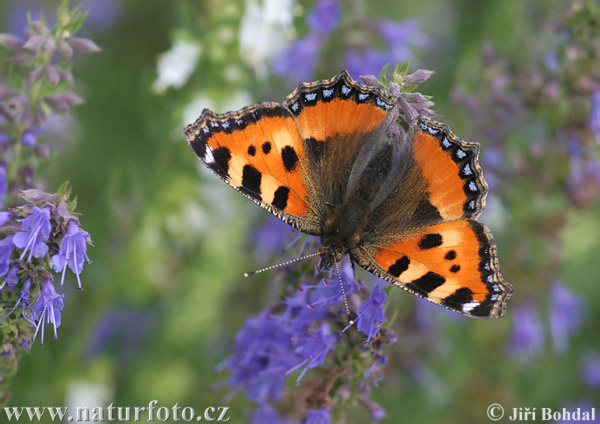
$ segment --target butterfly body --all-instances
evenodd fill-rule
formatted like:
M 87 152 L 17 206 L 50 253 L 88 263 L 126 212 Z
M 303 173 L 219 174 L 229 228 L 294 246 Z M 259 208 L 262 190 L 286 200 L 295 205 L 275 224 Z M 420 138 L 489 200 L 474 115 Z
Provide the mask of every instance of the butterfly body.
M 484 207 L 487 187 L 478 163 L 478 145 L 460 140 L 444 125 L 423 117 L 413 122 L 406 140 L 390 140 L 387 131 L 395 101 L 386 92 L 354 82 L 345 71 L 331 79 L 303 84 L 282 103 L 263 103 L 225 114 L 218 114 L 205 110 L 196 122 L 185 127 L 188 142 L 199 158 L 216 174 L 235 189 L 299 230 L 321 238 L 321 268 L 329 269 L 347 253 L 355 264 L 417 295 L 467 316 L 488 318 L 502 316 L 513 289 L 501 276 L 494 240 L 488 229 L 476 220 Z

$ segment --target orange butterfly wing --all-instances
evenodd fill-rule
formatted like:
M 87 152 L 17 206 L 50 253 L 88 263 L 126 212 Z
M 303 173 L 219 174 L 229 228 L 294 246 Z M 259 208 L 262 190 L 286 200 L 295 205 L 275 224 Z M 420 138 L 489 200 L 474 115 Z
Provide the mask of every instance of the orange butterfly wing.
M 430 301 L 468 316 L 493 318 L 503 316 L 506 303 L 513 291 L 513 287 L 504 281 L 499 267 L 495 245 L 492 235 L 485 226 L 474 220 L 455 220 L 415 229 L 411 234 L 400 241 L 380 246 L 373 245 L 361 247 L 350 252 L 353 259 L 362 267 L 376 275 Z
M 277 103 L 261 103 L 233 112 L 218 114 L 206 109 L 196 121 L 185 128 L 187 140 L 199 159 L 216 174 L 234 188 L 252 200 L 293 226 L 307 233 L 320 234 L 320 229 L 316 216 L 311 209 L 305 178 L 305 154 L 302 140 L 293 116 L 288 109 Z

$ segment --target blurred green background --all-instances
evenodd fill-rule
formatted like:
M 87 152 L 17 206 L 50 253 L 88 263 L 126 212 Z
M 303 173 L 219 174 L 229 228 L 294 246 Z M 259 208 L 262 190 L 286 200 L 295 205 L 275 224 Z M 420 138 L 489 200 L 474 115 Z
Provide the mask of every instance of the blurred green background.
M 78 197 L 82 226 L 91 234 L 95 245 L 88 253 L 93 262 L 83 272 L 84 291 L 78 292 L 73 284 L 65 285 L 66 301 L 58 340 L 49 338 L 20 361 L 10 405 L 30 406 L 91 405 L 146 406 L 151 399 L 169 407 L 175 403 L 196 408 L 221 405 L 229 390 L 221 384 L 228 375 L 213 370 L 230 352 L 233 337 L 247 317 L 262 311 L 269 287 L 269 275 L 243 280 L 242 273 L 282 259 L 282 255 L 259 259 L 250 230 L 264 222 L 268 215 L 201 168 L 184 139 L 182 129 L 206 107 L 222 112 L 262 100 L 282 101 L 298 81 L 275 76 L 240 51 L 240 25 L 249 5 L 259 1 L 139 1 L 95 0 L 80 3 L 91 12 L 82 32 L 104 49 L 102 53 L 77 57 L 74 72 L 77 90 L 87 103 L 74 109 L 72 122 L 52 143 L 54 155 L 45 178 L 49 192 L 68 179 Z M 570 202 L 564 177 L 569 173 L 568 157 L 562 162 L 545 161 L 545 149 L 538 157 L 529 153 L 538 137 L 552 147 L 552 135 L 564 122 L 541 123 L 539 106 L 528 104 L 529 111 L 511 128 L 499 126 L 498 131 L 510 146 L 506 160 L 514 165 L 495 177 L 509 186 L 498 190 L 493 214 L 483 216 L 497 239 L 504 276 L 516 289 L 505 319 L 493 321 L 452 320 L 430 307 L 426 313 L 436 323 L 403 337 L 404 327 L 398 326 L 399 343 L 390 349 L 390 365 L 372 397 L 383 405 L 389 417 L 382 422 L 453 423 L 487 423 L 486 408 L 493 402 L 512 407 L 554 407 L 582 404 L 600 407 L 599 391 L 581 381 L 587 354 L 600 351 L 599 296 L 600 209 L 596 200 L 582 207 Z M 543 33 L 545 23 L 560 18 L 571 2 L 537 1 L 422 0 L 418 2 L 377 1 L 360 3 L 365 16 L 371 19 L 418 20 L 428 45 L 414 48 L 413 66 L 437 72 L 419 91 L 432 96 L 442 120 L 457 134 L 480 142 L 484 153 L 491 145 L 472 124 L 470 112 L 451 95 L 458 89 L 484 99 L 494 77 L 481 54 L 486 41 L 505 60 L 512 75 L 522 79 L 543 50 L 554 42 Z M 553 350 L 547 316 L 550 308 L 549 281 L 556 279 L 583 298 L 583 323 L 572 335 L 567 353 Z M 543 349 L 529 362 L 507 354 L 513 308 L 531 303 L 541 310 Z M 180 87 L 160 88 L 157 67 L 159 59 L 178 39 L 197 44 L 200 56 L 188 81 Z M 55 13 L 57 1 L 8 0 L 0 3 L 0 32 L 10 31 L 27 8 Z M 304 19 L 313 1 L 288 1 L 295 19 L 282 34 L 291 40 L 308 32 Z M 333 55 L 321 56 L 314 79 L 331 77 L 344 67 L 344 58 Z M 242 392 L 229 402 L 232 422 L 248 422 L 251 409 Z M 415 300 L 401 292 L 393 302 L 402 317 L 413 313 Z M 342 2 L 346 21 L 359 2 Z M 334 52 L 338 40 L 333 37 L 327 48 Z M 584 107 L 572 112 L 584 116 L 590 112 Z M 410 361 L 418 351 L 419 367 Z M 521 169 L 516 179 L 511 169 Z M 538 123 L 552 130 L 538 130 Z M 545 222 L 544 229 L 531 223 Z

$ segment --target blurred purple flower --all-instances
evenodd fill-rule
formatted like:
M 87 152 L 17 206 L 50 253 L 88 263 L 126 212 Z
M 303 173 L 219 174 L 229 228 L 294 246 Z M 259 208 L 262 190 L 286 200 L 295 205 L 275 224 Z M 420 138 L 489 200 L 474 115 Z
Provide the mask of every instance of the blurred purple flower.
M 585 383 L 591 387 L 596 389 L 600 389 L 600 354 L 596 353 L 589 353 L 583 357 L 582 379 Z
M 295 81 L 306 81 L 312 79 L 317 64 L 319 52 L 321 45 L 321 38 L 315 34 L 310 34 L 305 37 L 297 40 L 291 45 L 289 49 L 280 56 L 276 57 L 272 65 L 273 72 L 277 75 L 287 77 Z
M 118 0 L 82 0 L 83 9 L 89 12 L 86 19 L 86 27 L 83 28 L 92 27 L 107 28 L 113 26 L 118 20 L 122 6 Z
M 256 316 L 247 319 L 243 327 L 235 337 L 234 353 L 217 366 L 217 370 L 228 369 L 233 373 L 229 380 L 230 387 L 246 387 L 246 396 L 253 401 L 261 403 L 269 400 L 280 401 L 285 384 L 284 373 L 293 366 L 303 359 L 295 353 L 291 340 L 292 334 L 289 328 L 282 322 L 271 317 L 271 311 L 267 309 Z
M 70 220 L 68 226 L 67 232 L 60 243 L 59 253 L 52 257 L 52 265 L 55 272 L 62 272 L 61 285 L 63 285 L 67 266 L 76 274 L 79 288 L 81 289 L 81 285 L 80 274 L 82 271 L 84 260 L 89 261 L 87 254 L 87 243 L 90 239 L 90 235 L 79 227 L 75 220 Z
M 134 357 L 136 351 L 144 337 L 152 327 L 154 320 L 154 316 L 150 310 L 128 306 L 124 306 L 118 305 L 109 307 L 100 315 L 88 340 L 86 350 L 87 355 L 91 359 L 112 347 L 116 350 L 121 361 L 125 363 Z
M 346 67 L 351 76 L 357 81 L 361 75 L 378 75 L 381 70 L 386 64 L 390 62 L 390 57 L 388 53 L 370 48 L 361 51 L 354 49 L 347 49 L 345 57 Z
M 4 211 L 0 211 L 0 227 L 4 226 L 4 225 L 12 219 L 12 213 Z M 0 167 L 2 166 L 1 164 Z
M 45 324 L 52 324 L 54 329 L 54 338 L 57 338 L 57 329 L 61 323 L 61 317 L 60 312 L 63 308 L 64 304 L 63 300 L 64 296 L 59 294 L 55 291 L 54 286 L 48 279 L 42 285 L 42 292 L 36 303 L 33 311 L 38 322 L 36 330 L 33 339 L 35 339 L 41 327 L 41 345 L 44 341 L 44 332 Z
M 339 24 L 341 16 L 342 10 L 341 6 L 338 0 L 319 0 L 311 12 L 307 15 L 307 23 L 311 30 L 315 32 L 328 33 L 334 30 Z
M 284 242 L 293 231 L 292 227 L 287 224 L 277 217 L 269 217 L 258 229 L 252 233 L 251 238 L 255 247 L 254 252 L 254 259 L 257 263 L 262 264 L 266 263 L 273 255 L 277 251 L 281 251 Z
M 327 308 L 319 308 L 311 307 L 308 303 L 308 288 L 313 287 L 310 286 L 303 285 L 298 287 L 294 295 L 285 298 L 282 303 L 286 305 L 284 312 L 278 317 L 274 317 L 274 319 L 279 319 L 288 325 L 292 331 L 296 331 L 305 329 L 310 324 L 318 320 L 325 319 L 328 314 Z
M 385 319 L 385 312 L 384 305 L 387 297 L 385 292 L 380 290 L 378 285 L 376 285 L 370 295 L 370 299 L 361 303 L 358 310 L 358 316 L 355 321 L 358 330 L 364 333 L 367 337 L 367 342 L 376 335 L 379 330 L 381 325 Z
M 274 409 L 270 404 L 265 402 L 259 404 L 254 413 L 251 420 L 251 424 L 276 424 L 281 422 L 277 413 Z
M 11 256 L 14 248 L 13 241 L 13 236 L 11 235 L 0 241 L 0 276 L 5 275 L 8 271 L 10 266 L 11 260 Z M 4 282 L 0 288 L 4 286 Z
M 555 352 L 562 354 L 567 353 L 569 342 L 569 335 L 580 328 L 582 321 L 583 303 L 581 297 L 575 294 L 562 284 L 554 282 L 551 286 L 551 303 L 549 315 L 549 323 Z
M 2 144 L 6 143 L 10 141 L 10 137 L 6 134 L 2 133 L 0 133 L 0 144 Z M 2 115 L 0 115 L 0 123 L 2 120 Z
M 359 391 L 364 394 L 371 392 L 371 383 L 376 387 L 378 387 L 378 382 L 384 379 L 385 375 L 381 367 L 387 365 L 387 357 L 383 355 L 377 355 L 375 359 L 371 365 L 367 368 L 363 374 L 363 378 L 359 384 Z
M 10 268 L 8 272 L 5 277 L 5 283 L 9 285 L 8 286 L 10 290 L 14 290 L 15 287 L 18 282 L 18 272 L 20 268 L 18 264 L 13 264 Z
M 342 277 L 344 292 L 342 291 L 337 277 L 331 280 L 323 279 L 315 286 L 304 286 L 306 290 L 310 290 L 309 298 L 310 300 L 309 307 L 328 307 L 340 303 L 343 299 L 344 293 L 347 295 L 355 291 L 356 287 L 355 282 L 342 272 Z
M 6 196 L 8 192 L 8 183 L 6 173 L 6 167 L 4 164 L 0 164 L 0 207 L 3 203 L 4 199 Z
M 24 250 L 18 260 L 22 260 L 29 250 L 29 254 L 27 261 L 31 261 L 32 256 L 36 258 L 42 258 L 48 251 L 48 246 L 44 243 L 47 241 L 51 231 L 50 216 L 50 205 L 40 209 L 35 205 L 30 216 L 26 218 L 18 220 L 21 224 L 21 231 L 15 234 L 13 240 L 14 246 Z
M 304 424 L 330 424 L 331 420 L 330 413 L 331 413 L 330 409 L 324 408 L 320 409 L 314 410 L 309 410 Z
M 26 130 L 22 135 L 21 139 L 21 143 L 25 146 L 29 147 L 33 147 L 36 145 L 37 139 L 37 138 L 33 131 L 29 130 Z
M 360 403 L 364 406 L 371 416 L 372 419 L 376 422 L 382 420 L 386 415 L 385 411 L 382 406 L 370 399 L 364 396 L 358 398 Z
M 305 358 L 299 363 L 288 370 L 285 374 L 288 375 L 300 367 L 304 366 L 304 368 L 298 377 L 296 382 L 300 381 L 308 369 L 315 368 L 323 363 L 328 352 L 332 349 L 339 338 L 337 333 L 330 333 L 328 325 L 324 324 L 317 331 L 313 330 L 309 331 L 309 335 L 292 336 L 292 342 L 296 348 L 295 350 L 297 354 Z
M 390 62 L 404 62 L 411 59 L 413 56 L 411 49 L 413 47 L 425 47 L 427 44 L 427 40 L 420 31 L 420 23 L 415 19 L 409 19 L 401 22 L 397 22 L 388 20 L 379 21 L 378 25 L 379 31 L 384 39 L 389 48 Z
M 32 21 L 39 20 L 42 12 L 49 26 L 54 26 L 55 20 L 55 14 L 46 9 L 43 8 L 43 2 L 28 0 L 20 0 L 19 2 L 15 2 L 5 17 L 5 24 L 8 25 L 9 32 L 19 35 L 25 35 L 24 29 L 28 27 L 27 16 L 30 12 Z
M 513 310 L 512 319 L 513 323 L 512 330 L 512 334 L 506 349 L 506 353 L 512 357 L 518 357 L 525 361 L 531 360 L 543 352 L 544 346 L 544 335 L 542 325 L 537 308 L 534 304 L 530 303 L 516 306 Z
M 567 412 L 562 414 L 564 419 L 559 421 L 555 421 L 555 424 L 576 424 L 581 422 L 585 422 L 589 424 L 596 424 L 600 422 L 597 417 L 593 421 L 591 420 L 592 412 L 594 405 L 588 400 L 582 400 L 575 404 L 568 404 L 563 407 L 560 412 L 565 411 Z M 587 412 L 589 419 L 584 418 Z M 568 416 L 565 414 L 569 414 Z
M 592 93 L 591 97 L 590 116 L 589 124 L 597 143 L 600 144 L 600 89 L 595 89 Z

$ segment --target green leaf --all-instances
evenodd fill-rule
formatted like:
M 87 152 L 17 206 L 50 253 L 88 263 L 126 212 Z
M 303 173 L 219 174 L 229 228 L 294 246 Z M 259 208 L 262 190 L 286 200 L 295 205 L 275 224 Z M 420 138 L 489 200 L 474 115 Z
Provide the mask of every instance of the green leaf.
M 89 11 L 86 11 L 82 13 L 75 17 L 72 23 L 69 28 L 69 32 L 73 35 L 77 33 L 83 24 L 86 19 L 88 15 Z
M 65 181 L 59 188 L 58 187 L 57 194 L 62 196 L 69 187 L 69 181 Z
M 389 63 L 386 63 L 380 72 L 379 76 L 378 78 L 380 82 L 387 86 L 387 70 L 389 66 Z

